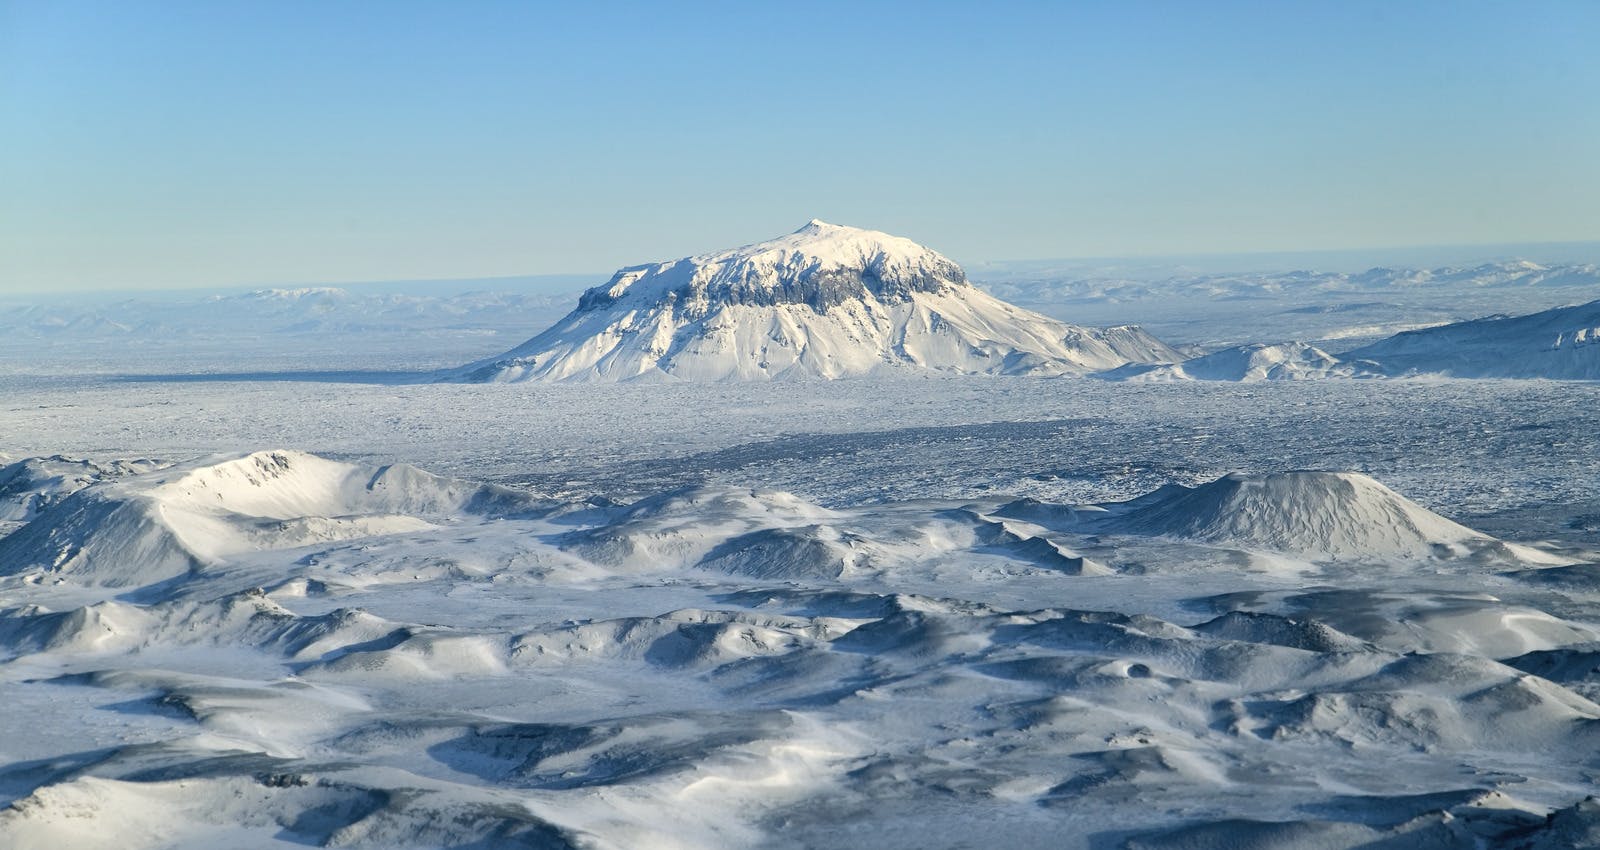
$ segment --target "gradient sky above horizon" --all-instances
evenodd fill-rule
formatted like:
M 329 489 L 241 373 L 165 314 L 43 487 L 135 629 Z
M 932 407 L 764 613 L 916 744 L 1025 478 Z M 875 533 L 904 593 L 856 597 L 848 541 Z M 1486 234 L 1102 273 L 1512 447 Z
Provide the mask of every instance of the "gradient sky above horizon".
M 793 230 L 812 217 L 907 235 L 962 261 L 1600 239 L 1600 2 L 1562 2 L 690 3 L 356 2 L 0 2 L 0 291 L 142 288 L 591 272 L 746 243 Z

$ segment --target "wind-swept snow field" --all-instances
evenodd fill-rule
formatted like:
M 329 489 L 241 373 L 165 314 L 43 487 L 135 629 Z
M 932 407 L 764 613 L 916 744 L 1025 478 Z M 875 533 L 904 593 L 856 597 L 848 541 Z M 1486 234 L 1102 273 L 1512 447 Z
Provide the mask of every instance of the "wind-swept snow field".
M 1255 275 L 1109 285 L 1103 278 L 973 286 L 955 265 L 908 242 L 892 255 L 854 241 L 886 236 L 815 223 L 773 243 L 624 271 L 559 322 L 570 303 L 497 294 L 401 300 L 314 289 L 182 302 L 8 307 L 0 404 L 0 847 L 953 848 L 1575 847 L 1600 843 L 1600 436 L 1592 421 L 1600 386 L 1586 381 L 1401 377 L 1442 361 L 1466 375 L 1452 341 L 1485 330 L 1500 361 L 1562 340 L 1562 377 L 1587 376 L 1591 334 L 1571 336 L 1563 314 L 1379 340 L 1406 329 L 1595 299 L 1595 270 L 1509 264 L 1437 273 L 1379 269 L 1365 276 Z M 1183 298 L 1215 308 L 1186 326 L 1162 313 Z M 1260 333 L 1242 339 L 1226 303 L 1244 304 Z M 1353 364 L 1406 355 L 1390 369 Z

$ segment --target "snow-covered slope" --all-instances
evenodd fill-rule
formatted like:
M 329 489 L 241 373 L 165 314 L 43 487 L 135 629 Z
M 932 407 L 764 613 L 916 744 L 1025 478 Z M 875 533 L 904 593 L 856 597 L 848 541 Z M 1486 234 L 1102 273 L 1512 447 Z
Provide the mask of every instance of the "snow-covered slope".
M 1132 364 L 1096 375 L 1104 379 L 1137 382 L 1156 382 L 1194 380 L 1209 381 L 1253 382 L 1268 380 L 1304 380 L 1333 377 L 1370 377 L 1376 375 L 1370 364 L 1359 361 L 1343 361 L 1303 341 L 1274 344 L 1257 343 L 1230 348 L 1174 364 Z
M 1231 474 L 1193 489 L 1174 484 L 1112 508 L 1100 527 L 1122 533 L 1151 534 L 1222 543 L 1239 544 L 1320 557 L 1425 557 L 1466 543 L 1492 543 L 1491 538 L 1427 510 L 1366 475 L 1344 472 L 1297 471 L 1264 475 Z
M 180 576 L 234 554 L 429 529 L 435 520 L 462 513 L 497 514 L 531 510 L 531 498 L 503 488 L 442 478 L 403 464 L 372 468 L 337 462 L 301 452 L 267 451 L 229 459 L 212 459 L 106 480 L 84 487 L 34 516 L 30 522 L 0 541 L 0 575 L 36 573 L 73 574 L 82 582 L 112 586 L 141 586 Z
M 1495 541 L 1424 511 L 1361 475 L 1297 473 L 1169 488 L 1129 502 L 1062 508 L 995 491 L 976 499 L 838 500 L 826 507 L 781 490 L 709 484 L 650 494 L 625 507 L 603 497 L 557 505 L 400 466 L 358 467 L 297 452 L 273 451 L 145 469 L 145 462 L 20 461 L 6 497 L 37 509 L 0 552 L 0 847 L 126 850 L 216 847 L 484 848 L 1007 847 L 1592 847 L 1569 808 L 1597 791 L 1591 768 L 1600 754 L 1592 591 L 1564 597 L 1584 576 L 1568 571 L 1528 593 L 1474 557 Z M 1295 572 L 1321 571 L 1315 584 L 1263 573 L 1274 549 L 1309 549 Z M 1392 566 L 1380 584 L 1351 577 L 1374 562 Z
M 1432 269 L 1417 269 L 1378 267 L 1347 277 L 1351 284 L 1364 289 L 1462 286 L 1476 288 L 1518 288 L 1578 286 L 1592 285 L 1600 276 L 1600 266 L 1591 263 L 1577 264 L 1543 264 L 1525 259 L 1514 259 L 1486 262 L 1468 266 L 1450 266 Z
M 1179 358 L 1172 349 L 1134 326 L 1094 329 L 1070 325 L 1015 307 L 973 287 L 958 264 L 908 239 L 814 220 L 792 234 L 749 246 L 673 261 L 621 269 L 606 285 L 586 291 L 575 310 L 551 328 L 503 355 L 474 363 L 452 374 L 467 381 L 612 381 L 647 378 L 711 381 L 802 377 L 835 378 L 903 367 L 958 373 L 1021 374 L 1075 374 L 1112 368 L 1131 362 L 1168 362 Z
M 38 458 L 28 458 L 0 467 L 0 529 L 7 523 L 25 522 L 79 490 L 98 481 L 118 476 L 148 472 L 160 467 L 159 463 L 147 460 L 119 461 L 104 465 L 81 459 L 59 456 Z
M 1600 300 L 1521 316 L 1496 316 L 1407 331 L 1336 356 L 1303 342 L 1242 345 L 1173 364 L 1130 364 L 1100 373 L 1097 377 L 1118 381 L 1159 382 L 1191 380 L 1249 382 L 1268 380 L 1433 375 L 1461 378 L 1538 378 L 1560 380 L 1600 380 Z
M 1497 316 L 1406 332 L 1346 353 L 1344 358 L 1376 360 L 1387 375 L 1436 374 L 1467 378 L 1540 378 L 1574 380 L 1600 380 L 1600 300 L 1584 304 L 1557 308 L 1529 315 L 1511 317 Z
M 1128 501 L 1070 508 L 1020 502 L 1002 507 L 999 515 L 1025 517 L 1070 531 L 1164 537 L 1281 552 L 1318 560 L 1453 557 L 1489 549 L 1517 558 L 1533 555 L 1431 512 L 1368 476 L 1349 472 L 1294 471 L 1263 475 L 1231 474 L 1193 488 L 1173 484 Z

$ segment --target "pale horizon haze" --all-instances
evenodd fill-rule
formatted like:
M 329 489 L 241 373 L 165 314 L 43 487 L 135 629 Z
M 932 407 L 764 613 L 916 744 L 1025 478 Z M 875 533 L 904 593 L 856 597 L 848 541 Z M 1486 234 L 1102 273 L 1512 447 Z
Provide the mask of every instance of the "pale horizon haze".
M 686 4 L 40 2 L 0 1 L 0 293 L 588 273 L 747 243 L 793 230 L 812 217 L 905 235 L 965 262 L 1591 241 L 1600 238 L 1600 51 L 1600 3 L 1271 2 Z

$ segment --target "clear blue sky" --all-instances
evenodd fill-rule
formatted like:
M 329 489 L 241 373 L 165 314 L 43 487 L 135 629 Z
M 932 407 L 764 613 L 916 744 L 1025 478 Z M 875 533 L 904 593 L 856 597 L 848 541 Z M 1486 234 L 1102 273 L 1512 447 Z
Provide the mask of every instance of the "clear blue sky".
M 817 217 L 909 235 L 962 261 L 1600 239 L 1600 2 L 1211 2 L 861 3 L 359 2 L 97 2 L 0 0 L 0 289 L 131 288 L 599 271 L 767 238 Z

